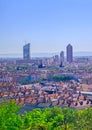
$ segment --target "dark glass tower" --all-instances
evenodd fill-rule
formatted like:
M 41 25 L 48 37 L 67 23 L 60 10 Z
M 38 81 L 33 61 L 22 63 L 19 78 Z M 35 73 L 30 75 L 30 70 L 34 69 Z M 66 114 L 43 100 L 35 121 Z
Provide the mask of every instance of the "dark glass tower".
M 62 67 L 64 62 L 64 51 L 61 51 L 60 54 L 60 67 Z
M 30 43 L 29 43 L 23 46 L 23 59 L 26 60 L 30 60 Z
M 67 48 L 66 46 L 67 58 L 67 62 L 72 63 L 73 61 L 73 48 L 71 44 L 68 44 Z

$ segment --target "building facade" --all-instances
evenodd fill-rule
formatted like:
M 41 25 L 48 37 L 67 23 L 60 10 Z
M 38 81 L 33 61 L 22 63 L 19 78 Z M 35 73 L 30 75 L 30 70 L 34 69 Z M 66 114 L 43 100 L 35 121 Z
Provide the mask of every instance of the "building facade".
M 64 51 L 61 51 L 60 54 L 60 65 L 62 68 L 64 61 Z
M 55 55 L 54 58 L 54 63 L 55 65 L 59 65 L 59 55 Z
M 23 59 L 26 60 L 30 60 L 30 43 L 29 43 L 23 46 Z
M 66 48 L 67 55 L 66 53 L 67 58 L 67 62 L 72 63 L 73 61 L 73 48 L 71 44 L 68 44 Z

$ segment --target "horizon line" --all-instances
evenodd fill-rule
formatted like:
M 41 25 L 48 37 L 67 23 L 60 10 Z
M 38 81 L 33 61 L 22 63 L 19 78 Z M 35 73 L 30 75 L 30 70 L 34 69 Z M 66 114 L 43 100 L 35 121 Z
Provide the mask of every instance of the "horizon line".
M 56 53 L 60 53 L 62 51 L 58 52 L 31 52 L 31 54 L 39 54 L 39 53 L 41 54 L 45 53 L 43 54 L 51 54 Z M 7 54 L 11 55 L 11 54 L 15 55 L 24 54 L 22 53 L 0 53 L 0 55 L 7 55 Z M 92 51 L 75 51 L 72 53 L 92 53 Z M 65 50 L 64 52 L 66 52 Z

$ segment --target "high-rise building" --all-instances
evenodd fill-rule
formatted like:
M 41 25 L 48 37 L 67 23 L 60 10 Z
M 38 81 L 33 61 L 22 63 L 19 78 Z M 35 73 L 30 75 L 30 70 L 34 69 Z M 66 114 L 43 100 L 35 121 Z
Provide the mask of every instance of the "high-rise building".
M 61 51 L 60 54 L 60 67 L 62 67 L 64 62 L 64 51 Z
M 67 58 L 67 62 L 72 63 L 73 61 L 73 48 L 71 44 L 68 44 L 66 48 L 67 56 L 66 54 Z
M 54 58 L 54 63 L 57 65 L 59 65 L 59 55 L 55 55 Z
M 23 59 L 26 60 L 30 60 L 30 43 L 29 43 L 23 46 Z

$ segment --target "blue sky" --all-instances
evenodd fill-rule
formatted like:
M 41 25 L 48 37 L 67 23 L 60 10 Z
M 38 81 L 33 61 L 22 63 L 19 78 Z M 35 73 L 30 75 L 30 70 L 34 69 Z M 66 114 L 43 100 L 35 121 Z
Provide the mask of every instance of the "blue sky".
M 0 54 L 13 53 L 22 53 L 22 48 L 25 43 L 25 41 L 31 43 L 31 49 L 32 53 L 39 52 L 59 52 L 62 50 L 66 51 L 65 50 L 66 47 L 68 43 L 72 44 L 74 48 L 74 51 L 92 51 L 92 0 L 0 0 Z

